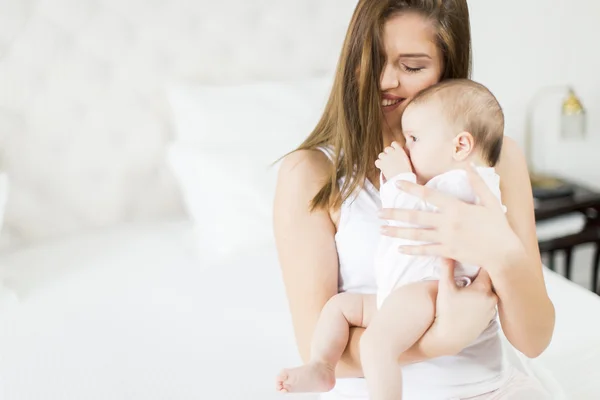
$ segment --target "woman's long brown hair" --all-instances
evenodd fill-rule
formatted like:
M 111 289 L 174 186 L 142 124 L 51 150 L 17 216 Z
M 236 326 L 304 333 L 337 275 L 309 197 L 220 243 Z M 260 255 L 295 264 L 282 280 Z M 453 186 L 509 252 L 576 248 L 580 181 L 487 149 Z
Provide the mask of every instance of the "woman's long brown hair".
M 437 28 L 437 40 L 443 56 L 443 78 L 469 78 L 471 66 L 471 44 L 469 14 L 466 0 L 359 0 L 352 17 L 339 59 L 332 89 L 323 114 L 313 131 L 297 150 L 314 149 L 320 146 L 330 146 L 333 150 L 333 161 L 328 180 L 312 200 L 311 209 L 331 208 L 336 209 L 358 188 L 362 186 L 367 178 L 374 170 L 374 164 L 383 147 L 382 133 L 383 115 L 381 104 L 380 78 L 385 62 L 382 37 L 383 25 L 391 16 L 404 12 L 416 12 L 431 20 Z M 338 180 L 345 176 L 344 184 L 338 188 Z

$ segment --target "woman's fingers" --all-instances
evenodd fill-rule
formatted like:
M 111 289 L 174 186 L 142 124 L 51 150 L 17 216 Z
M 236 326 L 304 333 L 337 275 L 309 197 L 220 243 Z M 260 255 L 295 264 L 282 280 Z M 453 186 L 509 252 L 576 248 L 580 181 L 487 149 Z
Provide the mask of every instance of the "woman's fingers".
M 442 257 L 447 256 L 448 252 L 442 245 L 436 244 L 427 244 L 425 245 L 416 245 L 400 246 L 399 251 L 404 254 L 410 255 L 427 256 L 435 256 Z
M 491 279 L 488 273 L 485 269 L 481 268 L 478 275 L 471 286 L 475 287 L 482 291 L 490 294 L 489 298 L 493 300 L 494 305 L 497 304 L 498 298 L 494 291 Z
M 444 295 L 446 291 L 450 290 L 450 291 L 458 289 L 457 288 L 454 278 L 455 261 L 451 259 L 444 259 L 441 267 L 439 285 L 439 291 Z
M 434 189 L 407 181 L 398 181 L 396 184 L 399 188 L 407 193 L 411 194 L 420 198 L 426 202 L 434 205 L 442 209 L 461 201 L 453 197 Z
M 411 228 L 391 226 L 381 226 L 381 233 L 387 236 L 405 239 L 408 240 L 437 243 L 438 235 L 437 231 L 431 229 Z
M 477 292 L 486 294 L 482 300 L 481 305 L 487 304 L 489 308 L 489 319 L 493 318 L 496 312 L 496 306 L 498 302 L 498 296 L 493 292 L 492 283 L 490 277 L 487 271 L 481 268 L 478 275 L 475 279 L 472 284 L 465 288 L 465 290 L 474 290 Z
M 480 268 L 479 272 L 473 283 L 474 286 L 478 286 L 486 290 L 491 290 L 492 288 L 492 284 L 491 279 L 488 273 L 485 269 L 481 268 Z
M 401 209 L 388 208 L 380 210 L 379 217 L 386 220 L 390 220 L 401 221 L 409 224 L 426 228 L 437 228 L 440 216 L 437 212 L 414 210 Z

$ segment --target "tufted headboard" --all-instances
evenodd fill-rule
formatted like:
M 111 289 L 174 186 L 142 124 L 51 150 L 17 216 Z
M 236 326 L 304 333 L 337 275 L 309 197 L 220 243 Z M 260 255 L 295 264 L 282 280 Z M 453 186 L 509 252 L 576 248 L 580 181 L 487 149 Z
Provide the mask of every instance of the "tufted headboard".
M 181 202 L 173 179 L 165 165 L 165 148 L 173 133 L 164 91 L 167 84 L 181 81 L 221 83 L 304 77 L 333 71 L 355 2 L 347 0 L 56 0 L 8 0 L 0 2 L 0 146 L 3 167 L 10 173 L 11 190 L 1 245 L 5 247 L 130 221 L 146 221 L 182 214 Z

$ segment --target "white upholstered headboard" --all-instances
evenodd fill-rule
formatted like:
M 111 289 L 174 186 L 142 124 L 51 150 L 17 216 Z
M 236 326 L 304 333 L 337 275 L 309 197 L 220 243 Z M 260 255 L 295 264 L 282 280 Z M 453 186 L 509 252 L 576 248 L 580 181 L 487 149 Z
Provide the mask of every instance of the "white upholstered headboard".
M 12 180 L 2 247 L 129 221 L 143 221 L 181 214 L 182 208 L 177 189 L 164 161 L 166 144 L 172 136 L 164 85 L 177 81 L 228 83 L 260 79 L 280 79 L 304 77 L 332 71 L 335 66 L 347 25 L 356 2 L 350 0 L 35 0 L 5 0 L 0 3 L 0 145 L 4 165 Z

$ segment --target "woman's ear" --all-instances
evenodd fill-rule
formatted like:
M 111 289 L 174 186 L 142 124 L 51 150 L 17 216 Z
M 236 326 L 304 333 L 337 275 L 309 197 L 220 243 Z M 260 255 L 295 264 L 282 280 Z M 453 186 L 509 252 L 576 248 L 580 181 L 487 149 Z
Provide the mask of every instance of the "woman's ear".
M 474 139 L 472 135 L 468 132 L 463 131 L 456 136 L 453 140 L 454 147 L 453 158 L 457 161 L 464 161 L 472 152 L 474 148 Z

